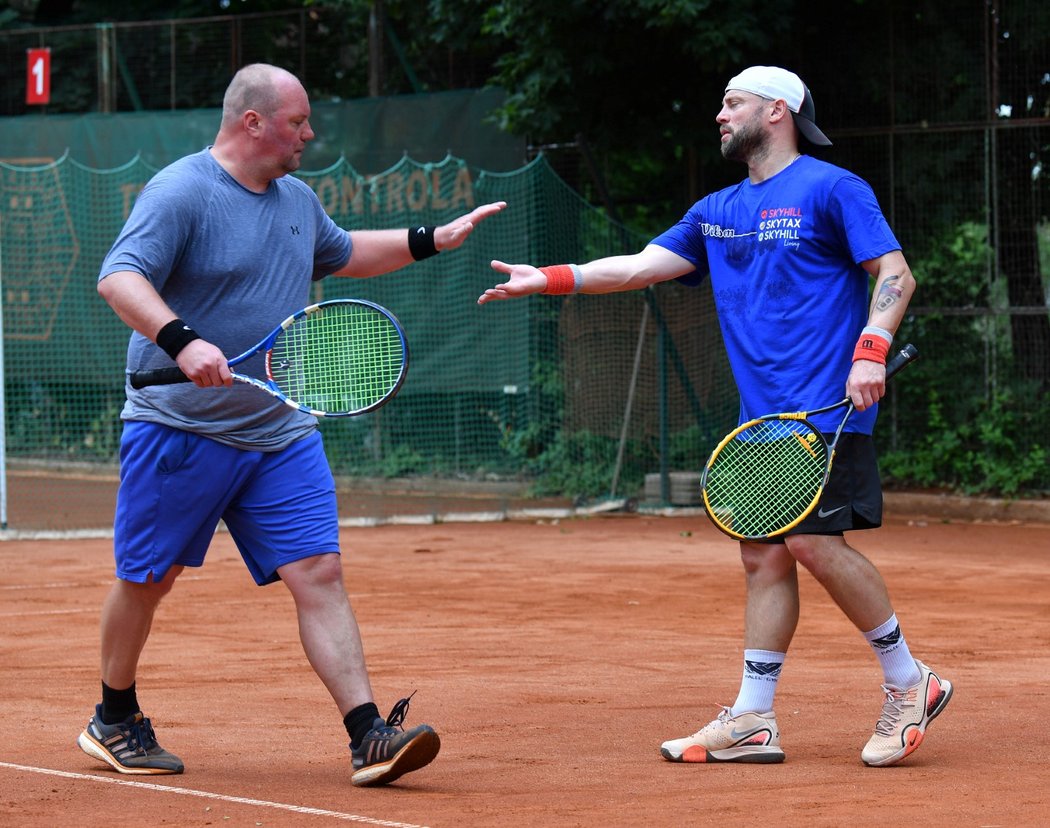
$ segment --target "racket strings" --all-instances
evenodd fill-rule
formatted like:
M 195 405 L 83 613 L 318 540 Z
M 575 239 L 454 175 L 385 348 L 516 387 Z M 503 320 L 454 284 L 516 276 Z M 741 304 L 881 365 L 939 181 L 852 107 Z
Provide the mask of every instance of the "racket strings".
M 757 538 L 772 535 L 787 528 L 808 509 L 823 486 L 828 457 L 826 444 L 806 421 L 773 419 L 746 428 L 724 445 L 711 462 L 705 477 L 705 497 L 713 517 L 726 529 L 738 535 Z
M 369 408 L 384 399 L 398 384 L 404 365 L 404 345 L 397 327 L 382 313 L 368 306 L 347 304 L 325 306 L 297 319 L 277 338 L 270 356 L 270 376 L 283 394 L 305 407 L 322 412 L 353 412 Z

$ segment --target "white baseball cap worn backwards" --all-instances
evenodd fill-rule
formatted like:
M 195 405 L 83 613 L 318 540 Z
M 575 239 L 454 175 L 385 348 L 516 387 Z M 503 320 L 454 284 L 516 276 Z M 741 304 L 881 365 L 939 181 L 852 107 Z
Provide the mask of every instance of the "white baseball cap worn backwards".
M 726 87 L 726 91 L 732 89 L 752 93 L 771 100 L 783 99 L 792 113 L 793 120 L 804 137 L 814 145 L 827 146 L 833 144 L 815 124 L 815 109 L 810 91 L 797 74 L 778 67 L 764 66 L 751 66 L 730 80 Z

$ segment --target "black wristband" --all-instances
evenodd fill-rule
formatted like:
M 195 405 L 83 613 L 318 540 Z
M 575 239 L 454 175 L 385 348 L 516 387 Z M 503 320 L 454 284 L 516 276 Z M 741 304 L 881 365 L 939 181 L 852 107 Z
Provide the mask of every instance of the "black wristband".
M 434 236 L 435 226 L 420 226 L 408 229 L 408 246 L 411 254 L 416 261 L 431 257 L 439 252 L 436 247 Z
M 170 358 L 174 361 L 185 346 L 194 340 L 202 338 L 194 331 L 180 318 L 176 318 L 161 328 L 156 337 L 156 344 L 168 354 Z

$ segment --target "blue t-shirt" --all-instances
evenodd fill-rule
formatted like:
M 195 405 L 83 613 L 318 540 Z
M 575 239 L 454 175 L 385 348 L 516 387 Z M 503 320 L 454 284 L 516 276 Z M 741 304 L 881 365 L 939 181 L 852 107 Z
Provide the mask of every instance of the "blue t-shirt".
M 117 271 L 134 271 L 147 278 L 167 304 L 196 331 L 232 359 L 248 350 L 287 317 L 311 302 L 311 283 L 344 266 L 352 251 L 348 233 L 333 222 L 307 184 L 289 175 L 272 181 L 264 193 L 254 193 L 235 181 L 206 149 L 179 160 L 157 173 L 140 193 L 125 226 L 101 266 L 99 281 Z M 251 450 L 276 451 L 316 429 L 316 418 L 292 408 L 241 382 L 230 388 L 199 388 L 191 384 L 151 387 L 135 391 L 128 385 L 122 419 L 154 422 L 202 434 L 228 445 Z M 128 348 L 128 371 L 172 366 L 172 362 L 162 350 L 141 334 L 133 331 Z M 237 365 L 236 371 L 261 378 L 265 376 L 264 357 L 258 356 Z
M 731 368 L 741 396 L 740 422 L 771 413 L 819 408 L 843 399 L 855 343 L 869 316 L 869 275 L 859 263 L 901 248 L 888 225 L 868 184 L 848 171 L 805 155 L 774 176 L 754 186 L 749 180 L 709 195 L 695 204 L 677 224 L 652 241 L 693 263 L 697 271 L 681 279 L 686 284 L 699 284 L 704 274 L 710 272 L 715 303 Z M 845 430 L 868 434 L 873 431 L 877 406 L 853 415 Z M 822 430 L 835 430 L 843 410 L 812 418 Z

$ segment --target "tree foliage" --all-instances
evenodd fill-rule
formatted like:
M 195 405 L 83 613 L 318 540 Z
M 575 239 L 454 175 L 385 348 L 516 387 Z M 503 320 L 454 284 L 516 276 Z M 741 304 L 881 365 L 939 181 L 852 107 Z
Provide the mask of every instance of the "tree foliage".
M 480 0 L 430 0 L 431 17 L 441 21 L 434 38 L 452 48 L 483 40 L 493 56 L 490 81 L 508 90 L 508 100 L 498 115 L 502 126 L 536 145 L 582 143 L 583 152 L 594 151 L 594 170 L 572 182 L 592 200 L 614 210 L 625 222 L 649 231 L 677 217 L 699 182 L 687 172 L 719 154 L 715 118 L 728 74 L 755 53 L 761 53 L 788 30 L 794 3 L 787 0 L 725 2 L 721 0 L 633 0 L 598 4 L 584 0 L 503 0 L 494 4 Z M 598 189 L 597 181 L 608 185 L 606 193 Z

